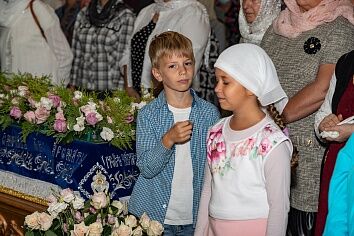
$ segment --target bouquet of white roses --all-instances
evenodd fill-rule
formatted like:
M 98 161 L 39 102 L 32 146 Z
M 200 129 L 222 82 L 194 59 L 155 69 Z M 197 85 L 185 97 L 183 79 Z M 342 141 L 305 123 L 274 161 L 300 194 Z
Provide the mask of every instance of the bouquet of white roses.
M 158 221 L 152 220 L 144 213 L 139 220 L 135 216 L 127 214 L 126 204 L 116 200 L 112 201 L 107 193 L 108 189 L 108 181 L 99 171 L 94 177 L 94 181 L 91 185 L 94 193 L 90 199 L 86 201 L 81 197 L 70 189 L 65 189 L 58 193 L 55 193 L 49 197 L 49 206 L 46 212 L 34 212 L 33 214 L 26 216 L 24 224 L 25 236 L 70 236 L 131 236 L 149 235 L 154 236 L 162 235 L 163 231 L 163 227 Z
M 124 148 L 131 145 L 131 141 L 135 139 L 135 124 L 134 120 L 138 110 L 153 98 L 149 93 L 140 103 L 137 103 L 123 91 L 117 91 L 103 100 L 99 100 L 95 94 L 89 93 L 78 90 L 74 91 L 58 86 L 52 86 L 46 77 L 39 78 L 33 77 L 29 74 L 23 74 L 17 75 L 0 73 L 0 125 L 3 129 L 14 124 L 21 126 L 23 139 L 25 141 L 27 136 L 33 132 L 39 132 L 55 138 L 60 142 L 70 142 L 75 139 L 84 140 L 92 142 L 109 142 L 113 145 L 119 148 Z

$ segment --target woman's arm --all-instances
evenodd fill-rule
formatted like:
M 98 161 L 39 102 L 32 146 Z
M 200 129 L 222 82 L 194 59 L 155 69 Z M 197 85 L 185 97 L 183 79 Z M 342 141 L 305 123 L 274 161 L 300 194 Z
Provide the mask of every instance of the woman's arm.
M 70 73 L 72 65 L 73 58 L 73 54 L 65 36 L 60 27 L 59 21 L 56 20 L 53 26 L 45 30 L 45 33 L 49 47 L 51 48 L 57 60 L 58 64 L 57 79 L 56 83 L 60 85 L 63 84 L 65 87 L 69 83 Z
M 283 112 L 283 115 L 287 123 L 291 123 L 304 118 L 310 115 L 318 110 L 322 104 L 326 96 L 335 67 L 335 64 L 322 64 L 319 68 L 317 75 L 314 81 L 309 84 L 296 93 L 293 97 L 290 98 Z

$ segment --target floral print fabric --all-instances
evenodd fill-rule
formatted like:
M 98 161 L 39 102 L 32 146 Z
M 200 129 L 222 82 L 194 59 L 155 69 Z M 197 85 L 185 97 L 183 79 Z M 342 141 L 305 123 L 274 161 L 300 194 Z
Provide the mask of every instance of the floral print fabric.
M 280 129 L 275 127 L 271 124 L 268 124 L 261 130 L 252 136 L 243 140 L 236 142 L 226 144 L 224 137 L 222 133 L 225 122 L 220 122 L 209 130 L 209 134 L 207 140 L 207 155 L 208 161 L 212 174 L 216 174 L 217 173 L 223 176 L 227 172 L 230 170 L 235 170 L 233 160 L 237 158 L 248 158 L 249 160 L 261 158 L 264 159 L 272 148 L 278 143 L 277 138 L 271 138 L 272 133 L 273 134 Z

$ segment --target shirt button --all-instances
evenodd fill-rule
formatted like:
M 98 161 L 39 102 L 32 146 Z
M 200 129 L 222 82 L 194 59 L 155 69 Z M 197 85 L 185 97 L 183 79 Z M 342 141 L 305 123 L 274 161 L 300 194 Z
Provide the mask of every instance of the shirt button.
M 162 207 L 165 209 L 167 206 L 165 203 Z

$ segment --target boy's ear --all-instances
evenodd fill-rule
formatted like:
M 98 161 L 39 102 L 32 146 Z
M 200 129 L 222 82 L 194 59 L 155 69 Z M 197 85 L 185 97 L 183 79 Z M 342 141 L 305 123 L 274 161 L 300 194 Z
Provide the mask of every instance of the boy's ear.
M 161 75 L 158 69 L 156 68 L 152 68 L 152 73 L 154 77 L 157 81 L 162 82 L 162 80 L 163 80 Z

